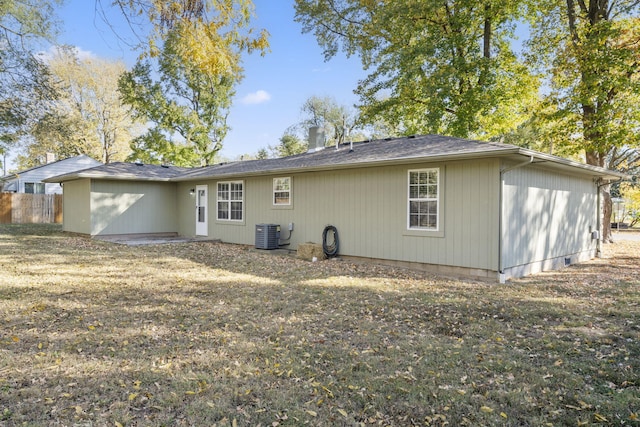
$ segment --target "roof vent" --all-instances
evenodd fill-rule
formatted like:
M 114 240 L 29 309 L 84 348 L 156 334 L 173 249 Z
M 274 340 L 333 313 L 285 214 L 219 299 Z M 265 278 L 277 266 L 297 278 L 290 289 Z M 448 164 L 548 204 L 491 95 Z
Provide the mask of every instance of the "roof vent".
M 160 166 L 163 168 L 168 168 L 171 166 L 164 164 Z
M 135 165 L 139 166 L 143 166 L 144 164 L 143 162 L 137 161 L 136 160 Z
M 325 148 L 325 140 L 324 129 L 318 126 L 313 126 L 309 128 L 309 132 L 308 151 L 310 153 L 322 150 Z

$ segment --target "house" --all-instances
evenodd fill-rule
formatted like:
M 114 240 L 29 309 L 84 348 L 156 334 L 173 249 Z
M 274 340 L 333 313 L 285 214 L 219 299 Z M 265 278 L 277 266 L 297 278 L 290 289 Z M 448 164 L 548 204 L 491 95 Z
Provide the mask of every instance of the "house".
M 0 190 L 4 192 L 39 194 L 62 194 L 62 187 L 57 183 L 44 183 L 45 179 L 51 177 L 97 166 L 103 164 L 86 155 L 80 155 L 57 161 L 55 162 L 52 154 L 48 152 L 46 164 L 4 176 L 0 178 Z
M 305 242 L 320 243 L 326 225 L 336 226 L 340 240 L 339 254 L 343 256 L 381 260 L 399 265 L 419 267 L 445 274 L 467 275 L 504 280 L 562 266 L 594 257 L 598 246 L 598 184 L 626 177 L 618 173 L 510 145 L 430 135 L 368 141 L 325 148 L 323 136 L 311 129 L 309 152 L 284 158 L 236 162 L 192 169 L 138 164 L 116 163 L 51 178 L 47 182 L 61 182 L 64 186 L 64 230 L 93 236 L 138 233 L 173 233 L 183 236 L 204 236 L 232 243 L 255 244 L 257 224 L 278 224 L 290 250 Z

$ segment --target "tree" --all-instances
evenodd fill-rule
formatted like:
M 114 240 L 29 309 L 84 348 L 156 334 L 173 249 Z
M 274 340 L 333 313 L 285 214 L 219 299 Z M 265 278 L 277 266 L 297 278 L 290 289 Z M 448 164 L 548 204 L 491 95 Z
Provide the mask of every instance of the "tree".
M 29 128 L 33 140 L 27 147 L 26 155 L 18 159 L 22 167 L 33 166 L 47 152 L 54 152 L 60 159 L 76 155 L 85 154 L 107 163 L 124 160 L 129 153 L 129 141 L 138 133 L 138 128 L 127 108 L 122 105 L 118 91 L 118 79 L 126 69 L 122 61 L 112 61 L 94 57 L 79 58 L 75 48 L 67 47 L 59 47 L 47 61 L 52 77 L 52 84 L 57 87 L 59 98 L 48 103 L 46 109 Z
M 636 185 L 626 184 L 621 187 L 622 193 L 623 198 L 624 196 L 626 207 L 626 211 L 628 215 L 630 223 L 629 226 L 632 227 L 640 223 L 640 186 Z
M 510 44 L 515 23 L 520 16 L 519 1 L 475 0 L 447 0 L 440 2 L 413 0 L 380 3 L 367 0 L 296 0 L 296 21 L 303 23 L 303 31 L 314 33 L 327 58 L 332 58 L 341 48 L 349 55 L 359 55 L 364 68 L 372 72 L 361 82 L 355 92 L 360 95 L 362 119 L 370 124 L 381 117 L 401 134 L 434 133 L 485 139 L 508 132 L 528 118 L 527 106 L 536 99 L 538 80 L 515 55 Z
M 269 158 L 269 154 L 267 150 L 268 149 L 262 148 L 260 149 L 259 149 L 255 156 L 257 160 L 262 160 L 267 159 Z
M 276 157 L 285 157 L 289 156 L 303 153 L 307 151 L 307 144 L 302 141 L 296 134 L 292 132 L 292 129 L 288 129 L 282 136 L 280 139 L 280 143 L 274 147 L 269 147 Z
M 263 31 L 256 35 L 248 25 L 254 8 L 250 0 L 182 0 L 170 2 L 159 0 L 117 0 L 113 3 L 121 8 L 127 17 L 146 15 L 153 28 L 149 35 L 142 56 L 132 70 L 124 74 L 120 81 L 120 89 L 124 102 L 132 107 L 137 117 L 148 121 L 153 127 L 145 137 L 137 141 L 136 151 L 144 150 L 146 145 L 156 161 L 172 158 L 178 161 L 174 154 L 185 146 L 194 153 L 198 163 L 204 165 L 212 163 L 216 154 L 222 147 L 222 142 L 228 130 L 226 120 L 235 86 L 242 79 L 241 54 L 256 51 L 264 53 L 267 47 L 267 32 Z M 180 161 L 191 163 L 192 155 L 180 155 Z M 167 152 L 155 152 L 164 146 Z
M 357 141 L 372 138 L 383 138 L 395 134 L 384 120 L 380 119 L 371 124 L 365 124 L 361 119 L 357 110 L 340 104 L 332 97 L 311 96 L 301 105 L 302 120 L 286 129 L 277 146 L 269 146 L 269 150 L 277 157 L 284 157 L 304 153 L 308 148 L 308 129 L 313 126 L 317 126 L 323 129 L 325 134 L 325 143 L 330 146 L 351 141 Z
M 187 166 L 212 164 L 216 154 L 222 147 L 222 142 L 228 130 L 226 121 L 237 78 L 231 72 L 215 75 L 207 75 L 185 62 L 179 53 L 181 40 L 170 36 L 166 43 L 162 55 L 159 59 L 159 81 L 153 81 L 150 61 L 138 62 L 130 72 L 125 72 L 120 80 L 120 91 L 124 102 L 131 106 L 136 117 L 151 122 L 153 126 L 142 139 L 135 141 L 142 144 L 135 149 L 137 155 L 142 150 L 158 153 L 148 159 L 157 162 L 176 162 L 181 165 Z M 183 150 L 191 150 L 193 154 L 188 154 Z M 176 157 L 177 152 L 183 153 Z
M 305 117 L 299 125 L 303 127 L 305 131 L 312 126 L 318 126 L 324 129 L 327 144 L 331 145 L 345 143 L 346 138 L 352 131 L 356 131 L 361 128 L 360 119 L 359 114 L 354 109 L 338 104 L 334 98 L 325 96 L 326 97 L 310 96 L 301 107 L 301 111 Z
M 554 144 L 574 153 L 583 153 L 588 164 L 614 169 L 618 169 L 629 163 L 624 153 L 631 152 L 640 146 L 640 64 L 640 20 L 638 16 L 640 2 L 633 0 L 610 1 L 606 0 L 548 0 L 532 4 L 531 23 L 534 33 L 530 44 L 532 56 L 548 78 L 549 92 L 543 99 L 548 111 L 539 118 L 550 127 L 546 135 Z M 611 200 L 609 187 L 605 184 L 602 188 L 604 204 L 602 237 L 605 242 L 610 239 Z
M 33 110 L 37 107 L 40 100 L 54 97 L 55 93 L 49 84 L 47 68 L 33 52 L 33 44 L 37 41 L 51 39 L 55 32 L 54 6 L 60 2 L 56 0 L 3 0 L 0 5 L 0 154 L 4 154 L 7 150 L 16 145 L 25 131 L 24 127 L 29 123 L 28 118 L 33 116 Z
M 141 52 L 140 59 L 162 57 L 164 44 L 169 37 L 181 40 L 179 55 L 197 71 L 206 75 L 216 75 L 230 72 L 239 76 L 242 71 L 238 57 L 241 52 L 251 53 L 255 51 L 264 53 L 268 46 L 268 32 L 264 29 L 259 31 L 249 26 L 254 10 L 252 0 L 113 0 L 112 5 L 120 9 L 129 22 L 132 31 L 138 38 L 137 50 Z M 102 0 L 96 0 L 98 5 L 103 7 Z M 146 22 L 138 18 L 146 16 Z
M 131 161 L 138 161 L 149 164 L 167 164 L 181 166 L 188 166 L 198 164 L 199 159 L 193 149 L 185 144 L 179 143 L 174 143 L 166 138 L 166 137 L 157 127 L 151 129 L 146 133 L 132 140 L 130 145 L 131 153 L 126 160 Z

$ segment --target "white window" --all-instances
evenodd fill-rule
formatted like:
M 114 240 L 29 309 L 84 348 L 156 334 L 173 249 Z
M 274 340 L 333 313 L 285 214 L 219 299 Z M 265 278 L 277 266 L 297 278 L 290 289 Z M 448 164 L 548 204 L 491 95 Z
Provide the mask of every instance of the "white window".
M 233 182 L 219 182 L 217 185 L 217 220 L 239 221 L 243 220 L 243 181 L 235 181 Z
M 44 194 L 45 192 L 45 184 L 43 183 L 30 183 L 28 182 L 24 184 L 24 192 L 30 194 Z
M 291 177 L 282 177 L 280 178 L 273 178 L 273 205 L 291 205 Z
M 439 228 L 439 168 L 430 169 L 410 170 L 408 180 L 408 228 L 412 229 L 437 231 Z

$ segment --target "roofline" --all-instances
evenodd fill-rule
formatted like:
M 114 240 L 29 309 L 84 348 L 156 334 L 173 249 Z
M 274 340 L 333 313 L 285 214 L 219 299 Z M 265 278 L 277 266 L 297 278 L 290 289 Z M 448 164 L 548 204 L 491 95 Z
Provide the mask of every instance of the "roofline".
M 375 160 L 351 163 L 333 164 L 316 166 L 279 168 L 237 173 L 217 173 L 213 172 L 209 175 L 199 176 L 190 175 L 197 170 L 187 171 L 181 176 L 168 177 L 164 178 L 125 174 L 116 175 L 107 173 L 87 173 L 92 169 L 87 169 L 65 175 L 44 179 L 43 182 L 63 182 L 81 179 L 102 179 L 120 181 L 171 182 L 190 182 L 206 180 L 229 179 L 266 175 L 287 174 L 305 172 L 315 172 L 328 170 L 361 168 L 373 166 L 382 166 L 406 164 L 421 162 L 436 162 L 488 158 L 505 157 L 517 155 L 539 160 L 531 164 L 545 163 L 549 162 L 561 167 L 587 174 L 596 175 L 607 180 L 620 180 L 631 179 L 629 175 L 596 166 L 585 164 L 524 148 L 513 146 L 504 146 L 506 147 L 489 151 L 477 152 L 452 153 L 437 155 L 409 157 L 400 157 L 381 160 Z
M 350 163 L 332 164 L 317 166 L 295 167 L 291 168 L 273 169 L 240 173 L 220 174 L 212 174 L 208 176 L 185 176 L 174 178 L 171 181 L 180 182 L 187 182 L 207 179 L 230 178 L 234 178 L 250 176 L 271 175 L 276 174 L 325 171 L 328 170 L 361 168 L 372 166 L 384 166 L 402 164 L 409 164 L 419 162 L 436 162 L 450 160 L 462 160 L 472 158 L 485 158 L 496 157 L 496 152 L 483 152 L 479 153 L 467 153 L 434 155 L 430 156 L 402 157 L 387 159 Z M 518 150 L 506 149 L 504 151 L 511 153 Z
M 56 176 L 44 179 L 42 182 L 55 183 L 60 183 L 82 179 L 103 179 L 121 181 L 137 181 L 160 182 L 168 182 L 172 181 L 172 178 L 147 177 L 128 174 L 115 175 L 106 173 L 95 174 L 79 172 L 80 173 L 74 173 Z
M 19 175 L 48 166 L 68 160 L 73 159 L 80 157 L 85 157 L 97 161 L 91 157 L 85 154 L 79 154 L 79 155 L 68 157 L 64 159 L 60 159 L 52 162 L 39 165 L 26 169 L 8 174 L 0 177 L 0 182 L 8 179 L 15 178 L 19 177 Z M 41 182 L 45 182 L 44 180 Z
M 221 178 L 228 179 L 252 176 L 324 171 L 328 170 L 362 168 L 372 166 L 381 166 L 405 164 L 420 162 L 435 162 L 487 158 L 504 157 L 512 155 L 520 155 L 526 157 L 532 157 L 540 161 L 535 163 L 549 162 L 587 173 L 596 174 L 607 179 L 631 179 L 628 175 L 596 166 L 581 163 L 559 157 L 538 152 L 533 150 L 517 147 L 513 147 L 487 152 L 482 152 L 447 154 L 429 156 L 403 157 L 354 163 L 335 164 L 318 166 L 275 169 L 240 173 L 218 174 L 212 174 L 208 176 L 184 176 L 172 178 L 171 181 L 178 182 L 188 182 L 209 179 L 217 179 Z
M 520 148 L 518 153 L 526 156 L 530 156 L 546 162 L 546 161 L 592 172 L 608 178 L 625 180 L 632 179 L 630 175 L 608 169 L 601 167 L 578 162 L 552 155 L 539 152 L 524 148 Z

